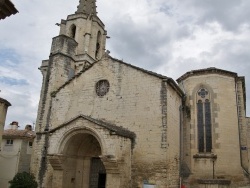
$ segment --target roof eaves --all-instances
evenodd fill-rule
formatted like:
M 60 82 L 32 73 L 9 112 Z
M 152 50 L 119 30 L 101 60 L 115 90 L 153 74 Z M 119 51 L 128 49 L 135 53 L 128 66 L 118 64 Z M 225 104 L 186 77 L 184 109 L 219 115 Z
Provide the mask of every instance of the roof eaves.
M 0 13 L 0 20 L 3 19 L 4 19 L 9 16 L 16 14 L 18 11 L 15 7 L 13 3 L 9 0 L 0 0 L 0 8 L 1 6 Z
M 156 73 L 152 71 L 149 71 L 147 70 L 136 66 L 125 62 L 121 60 L 114 58 L 110 56 L 109 56 L 112 60 L 117 61 L 120 63 L 130 67 L 138 70 L 150 75 L 157 77 L 161 79 L 168 79 L 169 77 Z
M 5 139 L 29 139 L 27 140 L 34 139 L 35 138 L 35 134 L 34 136 L 28 136 L 14 135 L 3 135 L 2 138 Z
M 210 67 L 205 69 L 200 69 L 194 70 L 187 72 L 183 75 L 177 79 L 178 84 L 179 83 L 183 80 L 189 77 L 194 76 L 202 75 L 207 74 L 221 74 L 233 77 L 237 77 L 237 73 L 231 72 L 232 71 L 228 71 L 221 69 L 219 69 L 214 67 Z
M 7 106 L 11 106 L 11 103 L 4 99 L 0 97 L 0 102 L 2 102 L 6 104 Z
M 172 78 L 169 78 L 164 80 L 165 81 L 168 83 L 169 83 L 170 86 L 178 93 L 180 97 L 183 97 L 185 94 L 184 93 L 177 84 Z
M 246 112 L 246 90 L 245 81 L 245 77 L 243 76 L 239 76 L 238 78 L 242 83 L 243 96 L 244 108 Z

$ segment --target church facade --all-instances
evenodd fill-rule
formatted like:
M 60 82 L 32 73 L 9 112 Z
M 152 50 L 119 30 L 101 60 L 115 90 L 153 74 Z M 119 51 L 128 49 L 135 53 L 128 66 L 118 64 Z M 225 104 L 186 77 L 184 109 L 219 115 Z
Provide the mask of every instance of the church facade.
M 245 117 L 246 102 L 244 77 L 240 77 L 235 73 L 214 68 L 205 69 L 188 72 L 177 80 L 178 84 L 171 78 L 143 69 L 113 58 L 105 50 L 105 46 L 107 35 L 104 25 L 97 15 L 95 1 L 87 1 L 81 0 L 75 14 L 70 15 L 60 23 L 60 34 L 53 38 L 49 59 L 43 61 L 40 69 L 43 75 L 43 79 L 36 125 L 36 136 L 32 158 L 31 170 L 35 175 L 40 187 L 67 188 L 73 187 L 94 188 L 129 188 L 154 187 L 160 188 L 185 186 L 190 187 L 216 186 L 235 187 L 243 186 L 249 184 L 249 160 L 250 132 L 249 119 Z

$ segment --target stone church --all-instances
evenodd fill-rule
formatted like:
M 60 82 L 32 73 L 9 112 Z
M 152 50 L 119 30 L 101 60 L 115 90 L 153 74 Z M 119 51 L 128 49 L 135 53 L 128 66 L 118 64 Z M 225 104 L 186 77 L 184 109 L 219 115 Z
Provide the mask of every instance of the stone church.
M 243 187 L 249 183 L 249 173 L 250 119 L 246 117 L 246 101 L 244 77 L 239 76 L 233 72 L 212 68 L 190 71 L 178 78 L 177 82 L 170 78 L 135 66 L 111 57 L 105 50 L 107 34 L 103 23 L 97 15 L 95 0 L 81 0 L 74 14 L 68 16 L 66 20 L 61 20 L 59 35 L 53 38 L 49 59 L 42 61 L 41 70 L 43 77 L 36 127 L 36 136 L 32 158 L 31 165 L 40 187 L 53 188 L 164 188 L 191 187 Z

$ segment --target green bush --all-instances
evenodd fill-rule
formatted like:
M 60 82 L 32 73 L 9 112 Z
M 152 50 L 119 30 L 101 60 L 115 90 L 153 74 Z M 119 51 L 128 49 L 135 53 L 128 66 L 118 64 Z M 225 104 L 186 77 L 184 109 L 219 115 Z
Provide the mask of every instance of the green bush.
M 21 172 L 23 173 L 17 173 L 11 181 L 9 181 L 10 185 L 10 188 L 37 188 L 38 186 L 37 182 L 35 181 L 35 177 L 33 175 L 26 172 Z

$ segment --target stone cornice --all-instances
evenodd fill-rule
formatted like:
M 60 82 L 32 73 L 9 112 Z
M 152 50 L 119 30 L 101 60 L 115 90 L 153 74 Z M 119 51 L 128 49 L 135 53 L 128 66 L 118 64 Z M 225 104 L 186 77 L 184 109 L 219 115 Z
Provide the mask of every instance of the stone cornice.
M 133 132 L 129 131 L 129 130 L 119 126 L 100 120 L 92 118 L 92 117 L 81 114 L 58 126 L 57 127 L 47 131 L 42 132 L 38 132 L 36 133 L 37 135 L 40 134 L 54 133 L 56 131 L 68 125 L 74 121 L 80 119 L 84 119 L 89 121 L 93 123 L 109 130 L 111 135 L 117 135 L 122 136 L 128 138 L 130 138 L 132 141 L 133 144 L 135 142 L 136 134 Z
M 67 21 L 73 20 L 81 18 L 82 19 L 88 19 L 89 15 L 85 13 L 78 13 L 76 14 L 68 15 L 66 22 Z M 98 23 L 101 27 L 105 27 L 105 25 L 97 15 L 92 15 L 91 17 L 92 21 Z
M 192 76 L 196 76 L 208 74 L 218 74 L 227 76 L 232 77 L 237 77 L 237 73 L 232 72 L 220 69 L 218 69 L 214 67 L 209 67 L 211 68 L 201 69 L 193 70 L 186 73 L 177 79 L 178 84 L 179 83 L 184 80 Z

